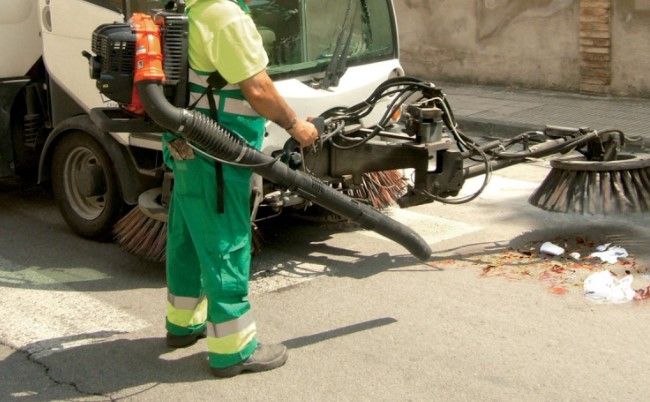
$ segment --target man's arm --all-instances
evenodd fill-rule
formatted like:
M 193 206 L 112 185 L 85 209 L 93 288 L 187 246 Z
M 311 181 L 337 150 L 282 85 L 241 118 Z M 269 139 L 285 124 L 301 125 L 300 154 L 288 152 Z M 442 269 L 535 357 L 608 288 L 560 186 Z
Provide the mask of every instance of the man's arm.
M 265 70 L 259 73 L 239 83 L 239 85 L 245 97 L 257 113 L 282 127 L 304 147 L 308 146 L 314 143 L 319 136 L 315 127 L 312 123 L 298 118 L 295 113 L 279 93 Z

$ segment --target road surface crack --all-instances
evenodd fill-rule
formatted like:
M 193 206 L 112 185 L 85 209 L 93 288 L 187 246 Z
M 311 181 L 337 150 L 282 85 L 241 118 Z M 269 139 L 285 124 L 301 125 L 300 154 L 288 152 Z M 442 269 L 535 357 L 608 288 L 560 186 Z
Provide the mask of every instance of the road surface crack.
M 81 395 L 88 396 L 95 396 L 104 398 L 109 401 L 114 401 L 118 400 L 110 396 L 99 392 L 86 391 L 74 382 L 60 380 L 54 377 L 51 372 L 51 367 L 36 358 L 34 353 L 15 347 L 0 340 L 0 345 L 4 346 L 14 351 L 23 355 L 30 362 L 40 367 L 43 371 L 46 377 L 53 383 L 60 386 L 69 386 Z

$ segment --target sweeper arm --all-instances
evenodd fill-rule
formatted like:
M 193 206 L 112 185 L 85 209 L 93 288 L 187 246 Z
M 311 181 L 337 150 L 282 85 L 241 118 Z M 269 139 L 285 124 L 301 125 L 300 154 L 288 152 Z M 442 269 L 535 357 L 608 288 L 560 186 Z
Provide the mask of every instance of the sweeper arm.
M 593 214 L 623 212 L 648 212 L 650 200 L 650 163 L 646 158 L 618 154 L 625 142 L 625 135 L 619 130 L 598 131 L 588 128 L 575 128 L 548 126 L 544 131 L 526 132 L 507 140 L 496 140 L 481 144 L 459 130 L 452 109 L 443 92 L 432 83 L 409 77 L 401 77 L 384 82 L 368 99 L 357 105 L 332 109 L 323 114 L 327 130 L 312 149 L 300 153 L 295 143 L 285 147 L 286 160 L 296 169 L 301 168 L 332 183 L 354 185 L 363 173 L 394 169 L 413 169 L 413 183 L 398 201 L 401 206 L 407 207 L 435 201 L 453 204 L 463 203 L 475 199 L 486 186 L 493 171 L 529 161 L 530 159 L 564 155 L 574 151 L 582 155 L 578 159 L 555 161 L 553 170 L 564 169 L 574 173 L 552 175 L 555 186 L 543 185 L 530 200 L 532 204 L 544 209 L 560 212 L 576 212 Z M 383 120 L 368 128 L 361 125 L 361 117 L 366 115 L 385 97 L 391 101 Z M 466 179 L 482 175 L 486 177 L 480 191 L 468 197 L 456 198 Z M 385 117 L 393 115 L 400 110 L 404 112 L 400 123 L 392 123 Z M 553 191 L 554 197 L 544 197 L 544 191 Z M 553 205 L 547 205 L 547 198 L 551 200 Z

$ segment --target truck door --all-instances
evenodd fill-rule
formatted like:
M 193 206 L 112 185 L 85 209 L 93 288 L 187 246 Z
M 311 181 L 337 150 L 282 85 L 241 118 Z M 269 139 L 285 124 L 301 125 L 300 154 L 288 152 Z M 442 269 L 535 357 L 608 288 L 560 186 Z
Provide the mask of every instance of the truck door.
M 123 21 L 123 17 L 120 11 L 122 0 L 38 0 L 43 46 L 43 59 L 51 79 L 86 111 L 91 108 L 101 106 L 103 102 L 95 86 L 95 82 L 89 77 L 88 62 L 80 53 L 84 50 L 90 50 L 92 33 L 99 24 Z
M 54 196 L 64 219 L 75 232 L 87 238 L 100 239 L 108 238 L 114 223 L 119 217 L 124 205 L 115 168 L 115 155 L 123 157 L 121 146 L 106 136 L 83 113 L 104 104 L 94 81 L 90 78 L 88 62 L 82 55 L 82 51 L 91 49 L 92 32 L 101 24 L 124 21 L 121 11 L 122 0 L 38 0 L 40 25 L 42 36 L 44 64 L 49 76 L 49 92 L 53 130 L 46 141 L 40 164 L 47 166 Z

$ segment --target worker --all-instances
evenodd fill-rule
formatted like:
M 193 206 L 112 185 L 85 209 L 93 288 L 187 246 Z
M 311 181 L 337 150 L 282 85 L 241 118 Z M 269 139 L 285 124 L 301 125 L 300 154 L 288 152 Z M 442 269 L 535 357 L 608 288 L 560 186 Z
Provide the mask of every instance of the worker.
M 171 347 L 187 347 L 206 336 L 211 372 L 218 377 L 230 377 L 245 371 L 255 372 L 278 368 L 287 361 L 287 348 L 281 344 L 265 344 L 258 341 L 255 323 L 248 298 L 248 286 L 251 252 L 251 224 L 250 220 L 251 170 L 214 161 L 194 149 L 171 133 L 165 133 L 163 141 L 164 162 L 174 171 L 174 188 L 169 212 L 166 268 L 168 287 L 168 298 L 166 318 L 167 344 Z M 313 124 L 298 117 L 278 92 L 266 71 L 268 60 L 261 38 L 249 14 L 248 0 L 185 0 L 189 24 L 190 103 L 200 112 L 211 115 L 221 125 L 238 134 L 252 147 L 261 149 L 267 119 L 281 126 L 304 147 L 313 144 L 319 134 Z

